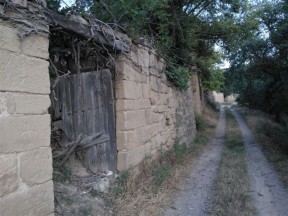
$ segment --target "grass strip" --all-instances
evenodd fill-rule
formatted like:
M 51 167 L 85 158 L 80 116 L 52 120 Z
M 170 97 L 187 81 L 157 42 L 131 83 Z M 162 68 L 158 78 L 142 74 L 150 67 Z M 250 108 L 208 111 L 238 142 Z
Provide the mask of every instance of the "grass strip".
M 247 123 L 253 132 L 255 136 L 257 143 L 262 149 L 264 154 L 270 163 L 278 173 L 281 180 L 286 188 L 288 189 L 288 128 L 288 124 L 285 128 L 285 126 L 275 122 L 270 116 L 260 111 L 256 110 L 251 110 L 245 111 L 245 109 L 239 109 L 240 113 L 244 116 Z
M 115 203 L 113 211 L 116 215 L 161 215 L 161 211 L 169 206 L 173 205 L 172 198 L 179 189 L 179 185 L 186 180 L 186 177 L 189 176 L 191 168 L 199 155 L 201 154 L 209 142 L 214 137 L 215 129 L 218 119 L 218 113 L 209 108 L 205 108 L 202 116 L 197 116 L 197 135 L 193 143 L 186 145 L 175 143 L 171 150 L 164 152 L 160 152 L 157 158 L 148 157 L 136 168 L 123 173 L 112 187 L 109 194 L 114 199 Z
M 213 206 L 210 212 L 211 215 L 224 216 L 237 216 L 246 216 L 255 215 L 256 210 L 251 200 L 249 192 L 249 181 L 247 169 L 245 150 L 242 138 L 240 129 L 235 119 L 230 111 L 226 110 L 227 116 L 226 135 L 225 146 L 223 150 L 223 154 L 221 160 L 219 170 L 214 189 L 213 200 Z

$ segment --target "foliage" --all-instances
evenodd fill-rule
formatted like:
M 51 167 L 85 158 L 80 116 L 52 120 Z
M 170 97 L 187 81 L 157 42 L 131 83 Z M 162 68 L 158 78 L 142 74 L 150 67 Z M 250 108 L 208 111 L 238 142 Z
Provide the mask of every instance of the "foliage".
M 222 80 L 219 70 L 213 71 L 210 66 L 215 58 L 214 44 L 218 43 L 231 48 L 234 41 L 234 36 L 245 35 L 244 23 L 242 20 L 243 15 L 247 9 L 248 0 L 236 1 L 219 0 L 215 1 L 185 0 L 140 0 L 136 1 L 126 0 L 89 0 L 78 0 L 73 6 L 59 9 L 57 4 L 58 0 L 48 0 L 48 5 L 52 5 L 51 8 L 64 13 L 72 13 L 79 12 L 83 14 L 91 13 L 97 18 L 111 24 L 112 27 L 118 30 L 124 28 L 130 36 L 135 40 L 144 39 L 149 41 L 161 54 L 166 59 L 169 66 L 168 76 L 175 85 L 183 89 L 187 88 L 188 77 L 186 72 L 191 71 L 191 66 L 196 64 L 202 71 L 201 75 L 207 90 L 219 90 Z
M 156 188 L 159 188 L 164 182 L 167 178 L 169 176 L 172 174 L 172 166 L 169 164 L 162 164 L 155 163 L 152 167 L 152 174 L 154 178 L 154 182 L 156 186 Z
M 199 131 L 203 131 L 207 125 L 206 124 L 205 119 L 200 115 L 196 114 L 195 116 L 196 126 L 196 130 Z
M 169 80 L 173 82 L 175 86 L 179 87 L 180 89 L 184 89 L 184 90 L 188 88 L 188 81 L 190 77 L 190 73 L 186 68 L 182 67 L 176 67 L 178 68 L 171 69 L 166 72 L 166 74 Z
M 281 114 L 288 113 L 288 32 L 288 1 L 277 1 L 275 2 L 267 2 L 259 5 L 250 13 L 250 19 L 257 19 L 259 23 L 258 28 L 253 30 L 247 37 L 238 42 L 238 47 L 237 51 L 230 54 L 230 59 L 232 63 L 231 68 L 225 73 L 226 81 L 223 93 L 228 94 L 232 92 L 239 94 L 238 102 L 264 111 L 275 115 L 276 119 L 280 119 Z

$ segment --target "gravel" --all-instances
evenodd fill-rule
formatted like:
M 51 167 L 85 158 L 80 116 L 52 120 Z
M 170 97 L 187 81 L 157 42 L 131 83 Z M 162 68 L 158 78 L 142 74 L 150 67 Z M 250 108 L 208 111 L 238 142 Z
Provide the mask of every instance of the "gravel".
M 253 135 L 251 131 L 240 114 L 236 110 L 232 109 L 231 110 L 239 124 L 241 130 L 245 145 L 247 155 L 248 171 L 250 182 L 251 194 L 258 212 L 259 216 L 288 216 L 288 193 L 283 184 L 279 179 L 277 174 L 270 165 L 267 161 L 260 148 L 257 144 Z
M 225 128 L 226 120 L 225 111 L 221 108 L 219 121 L 216 130 L 215 137 L 204 152 L 199 158 L 197 164 L 193 168 L 189 177 L 186 181 L 181 187 L 181 189 L 174 202 L 174 205 L 170 208 L 163 214 L 166 216 L 189 216 L 187 215 L 195 216 L 199 216 L 206 215 L 206 213 L 209 209 L 211 205 L 210 194 L 211 196 L 214 181 L 216 178 L 224 142 L 225 138 Z

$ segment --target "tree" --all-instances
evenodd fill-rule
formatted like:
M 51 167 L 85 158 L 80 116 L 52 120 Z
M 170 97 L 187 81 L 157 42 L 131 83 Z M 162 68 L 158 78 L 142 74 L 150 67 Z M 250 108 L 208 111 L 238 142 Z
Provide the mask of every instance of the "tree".
M 267 2 L 259 6 L 251 13 L 251 17 L 259 21 L 258 29 L 253 31 L 253 34 L 240 42 L 238 47 L 238 51 L 231 53 L 230 58 L 232 65 L 228 72 L 225 75 L 227 79 L 225 90 L 227 92 L 232 91 L 239 94 L 239 102 L 252 107 L 258 108 L 270 113 L 275 114 L 276 119 L 280 119 L 281 114 L 288 113 L 288 26 L 288 0 L 273 2 Z

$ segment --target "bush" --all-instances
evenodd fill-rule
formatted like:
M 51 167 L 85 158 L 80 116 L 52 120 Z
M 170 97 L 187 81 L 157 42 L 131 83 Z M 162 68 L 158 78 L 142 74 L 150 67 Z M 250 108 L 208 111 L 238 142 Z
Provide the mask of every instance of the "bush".
M 186 90 L 188 87 L 188 81 L 190 77 L 190 73 L 189 73 L 188 69 L 187 69 L 183 67 L 179 67 L 175 68 L 170 68 L 166 73 L 166 74 L 168 78 L 173 84 L 181 89 Z

